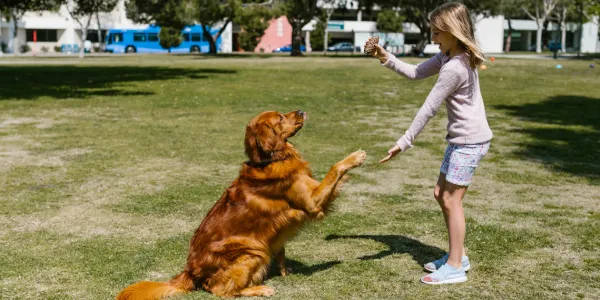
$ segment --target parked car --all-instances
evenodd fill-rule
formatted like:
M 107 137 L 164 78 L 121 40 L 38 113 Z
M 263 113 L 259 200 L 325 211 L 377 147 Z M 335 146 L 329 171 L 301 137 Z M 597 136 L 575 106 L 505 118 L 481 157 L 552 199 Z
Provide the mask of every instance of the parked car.
M 552 52 L 561 52 L 562 50 L 562 44 L 559 42 L 554 41 L 550 41 L 548 45 L 548 49 Z
M 562 52 L 562 45 L 560 42 L 550 41 L 547 46 L 547 49 L 552 52 L 556 51 L 558 52 Z M 529 51 L 536 51 L 536 44 L 533 44 L 528 47 Z
M 286 52 L 291 52 L 292 48 L 292 46 L 293 45 L 289 44 L 282 47 L 279 47 L 275 49 L 272 51 L 273 53 Z M 301 45 L 300 48 L 301 52 L 305 52 L 306 51 L 306 47 L 303 45 Z
M 339 42 L 341 43 L 337 43 L 332 46 L 327 48 L 327 51 L 338 52 L 352 52 L 354 47 L 353 47 L 352 43 L 348 42 Z

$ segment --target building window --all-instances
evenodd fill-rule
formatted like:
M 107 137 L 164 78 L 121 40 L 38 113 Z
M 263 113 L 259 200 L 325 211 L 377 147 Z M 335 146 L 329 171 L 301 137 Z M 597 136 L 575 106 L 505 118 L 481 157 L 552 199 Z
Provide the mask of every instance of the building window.
M 280 17 L 278 20 L 277 18 L 277 36 L 279 37 L 283 37 L 284 31 L 283 25 L 283 21 Z
M 99 41 L 98 40 L 98 31 L 96 30 L 88 30 L 86 39 L 93 43 L 96 43 L 101 42 Z M 105 30 L 101 30 L 101 41 L 105 41 L 107 31 Z
M 37 42 L 56 42 L 58 41 L 57 36 L 57 30 L 53 29 L 26 29 L 27 42 L 34 42 L 34 37 L 33 39 L 34 32 L 35 30 L 37 37 Z
M 135 33 L 134 32 L 133 37 L 134 42 L 146 42 L 146 34 L 144 33 Z

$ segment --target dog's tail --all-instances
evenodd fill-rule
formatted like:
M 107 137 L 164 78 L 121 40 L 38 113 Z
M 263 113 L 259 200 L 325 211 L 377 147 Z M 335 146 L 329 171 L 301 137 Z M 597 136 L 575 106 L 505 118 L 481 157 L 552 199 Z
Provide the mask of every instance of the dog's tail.
M 160 282 L 142 281 L 129 286 L 120 292 L 116 298 L 116 300 L 158 300 L 167 297 L 179 294 L 183 294 L 193 290 L 195 288 L 193 280 L 187 271 L 184 271 L 167 282 Z

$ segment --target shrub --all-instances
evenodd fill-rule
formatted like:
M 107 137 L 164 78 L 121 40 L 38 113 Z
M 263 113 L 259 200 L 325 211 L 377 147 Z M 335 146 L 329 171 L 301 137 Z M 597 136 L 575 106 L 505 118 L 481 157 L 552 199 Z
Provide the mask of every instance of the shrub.
M 29 45 L 25 44 L 26 45 L 22 45 L 21 48 L 21 53 L 26 53 L 30 51 L 31 51 L 31 49 Z

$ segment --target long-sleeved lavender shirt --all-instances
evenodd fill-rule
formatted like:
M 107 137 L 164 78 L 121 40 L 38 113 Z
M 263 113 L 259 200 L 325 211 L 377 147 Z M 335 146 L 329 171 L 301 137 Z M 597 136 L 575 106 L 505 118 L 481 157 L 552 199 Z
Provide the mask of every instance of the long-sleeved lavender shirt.
M 429 120 L 436 114 L 442 102 L 446 103 L 448 121 L 446 141 L 453 144 L 474 144 L 486 142 L 492 139 L 493 135 L 487 121 L 484 105 L 480 90 L 477 70 L 470 67 L 469 62 L 469 55 L 465 53 L 450 58 L 440 52 L 430 59 L 417 65 L 412 65 L 401 61 L 389 53 L 384 66 L 409 79 L 422 79 L 439 73 L 438 80 L 426 99 L 409 128 L 401 138 L 396 142 L 403 152 L 412 146 L 413 142 Z

